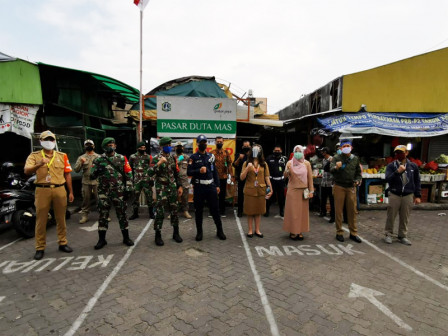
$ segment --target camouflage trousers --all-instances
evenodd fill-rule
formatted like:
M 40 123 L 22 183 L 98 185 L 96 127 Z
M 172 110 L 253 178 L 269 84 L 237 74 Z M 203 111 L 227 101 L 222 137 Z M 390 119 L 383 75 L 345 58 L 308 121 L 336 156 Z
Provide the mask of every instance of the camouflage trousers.
M 171 226 L 178 226 L 179 222 L 178 215 L 178 209 L 177 190 L 176 186 L 156 185 L 156 195 L 155 214 L 154 230 L 161 230 L 165 214 L 165 210 L 169 212 L 170 216 Z
M 148 181 L 140 181 L 134 184 L 134 197 L 132 205 L 134 211 L 138 210 L 140 205 L 140 198 L 141 192 L 144 192 L 148 208 L 150 209 L 154 207 L 153 192 L 152 187 L 150 186 Z
M 119 223 L 121 230 L 128 229 L 128 221 L 126 216 L 127 204 L 124 198 L 124 191 L 114 190 L 116 191 L 111 191 L 107 194 L 99 192 L 98 199 L 99 222 L 98 229 L 100 231 L 108 229 L 108 223 L 109 213 L 112 205 L 115 207 L 116 213 Z

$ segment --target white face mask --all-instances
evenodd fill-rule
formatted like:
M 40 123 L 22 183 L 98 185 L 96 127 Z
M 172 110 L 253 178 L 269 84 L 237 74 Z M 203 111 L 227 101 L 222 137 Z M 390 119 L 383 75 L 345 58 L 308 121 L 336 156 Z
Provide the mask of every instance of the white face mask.
M 48 150 L 52 150 L 54 149 L 56 144 L 55 141 L 40 141 L 41 146 L 45 149 Z
M 351 147 L 346 147 L 342 148 L 342 153 L 347 154 L 351 153 L 351 149 L 352 151 Z
M 253 147 L 252 151 L 253 155 L 253 157 L 257 158 L 256 157 L 258 156 L 259 152 L 259 148 L 257 147 Z

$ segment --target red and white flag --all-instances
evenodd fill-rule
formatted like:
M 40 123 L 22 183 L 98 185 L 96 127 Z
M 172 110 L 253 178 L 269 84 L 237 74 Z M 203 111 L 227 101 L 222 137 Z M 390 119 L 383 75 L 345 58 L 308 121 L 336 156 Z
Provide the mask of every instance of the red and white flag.
M 138 6 L 141 11 L 143 11 L 147 4 L 148 4 L 149 0 L 134 0 L 134 4 Z

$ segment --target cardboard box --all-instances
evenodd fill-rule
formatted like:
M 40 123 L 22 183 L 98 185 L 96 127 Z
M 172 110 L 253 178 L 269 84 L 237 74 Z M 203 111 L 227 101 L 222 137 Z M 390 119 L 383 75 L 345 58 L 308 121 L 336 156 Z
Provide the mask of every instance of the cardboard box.
M 384 186 L 382 185 L 369 185 L 368 194 L 383 194 L 384 192 Z

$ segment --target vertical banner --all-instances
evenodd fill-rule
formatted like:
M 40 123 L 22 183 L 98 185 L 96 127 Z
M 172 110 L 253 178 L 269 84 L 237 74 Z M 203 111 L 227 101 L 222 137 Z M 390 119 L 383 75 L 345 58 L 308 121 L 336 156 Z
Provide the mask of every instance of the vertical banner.
M 36 105 L 0 104 L 0 134 L 7 132 L 12 132 L 25 137 L 31 139 L 32 135 L 34 132 L 34 125 L 35 117 L 40 106 Z

